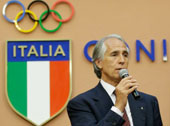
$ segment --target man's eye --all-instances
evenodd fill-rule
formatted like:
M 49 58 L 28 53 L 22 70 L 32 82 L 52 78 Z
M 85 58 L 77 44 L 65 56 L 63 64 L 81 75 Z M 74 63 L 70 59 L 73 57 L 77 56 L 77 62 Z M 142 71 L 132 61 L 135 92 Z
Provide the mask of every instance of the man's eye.
M 117 56 L 117 54 L 115 53 L 113 53 L 112 56 Z
M 125 57 L 128 57 L 128 54 L 124 54 Z

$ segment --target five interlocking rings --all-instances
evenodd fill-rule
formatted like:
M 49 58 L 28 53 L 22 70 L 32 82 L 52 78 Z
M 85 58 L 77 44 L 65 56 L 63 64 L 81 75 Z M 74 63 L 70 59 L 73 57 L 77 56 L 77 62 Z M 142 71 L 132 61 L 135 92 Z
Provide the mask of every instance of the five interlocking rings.
M 35 0 L 30 3 L 27 9 L 25 9 L 24 5 L 18 0 L 10 0 L 12 1 L 8 1 L 3 7 L 3 12 L 2 12 L 5 19 L 10 22 L 15 24 L 16 27 L 20 32 L 27 33 L 31 32 L 37 27 L 38 23 L 39 23 L 42 29 L 47 32 L 54 32 L 56 31 L 61 27 L 62 23 L 69 21 L 73 16 L 74 14 L 74 8 L 73 6 L 69 1 L 65 0 L 61 0 L 57 1 L 53 4 L 51 9 L 50 10 L 48 5 L 45 1 L 39 0 Z M 6 15 L 6 9 L 9 4 L 13 4 L 11 3 L 16 3 L 20 5 L 21 5 L 21 6 L 23 10 L 19 12 L 16 16 L 14 20 L 9 19 Z M 68 4 L 71 8 L 72 11 L 70 16 L 68 18 L 64 19 L 62 19 L 61 15 L 55 10 L 54 10 L 57 5 L 61 3 L 65 3 Z M 50 30 L 45 28 L 42 24 L 43 21 L 46 20 L 50 13 L 51 13 L 53 18 L 60 23 L 59 24 L 57 27 L 57 28 Z M 28 14 L 29 18 L 33 21 L 35 22 L 33 27 L 32 28 L 28 30 L 24 30 L 19 27 L 18 22 L 22 20 L 24 18 L 25 14 Z M 37 17 L 35 13 L 30 10 L 31 6 L 35 3 L 41 3 L 45 5 L 47 9 L 47 10 L 42 13 L 39 19 Z

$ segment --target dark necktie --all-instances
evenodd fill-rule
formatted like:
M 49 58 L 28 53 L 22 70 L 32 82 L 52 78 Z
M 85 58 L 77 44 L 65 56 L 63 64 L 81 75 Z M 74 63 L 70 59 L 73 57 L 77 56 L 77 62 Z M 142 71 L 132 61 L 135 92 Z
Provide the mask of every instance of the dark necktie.
M 124 113 L 123 118 L 125 120 L 125 124 L 124 122 L 123 126 L 130 126 L 130 123 L 125 109 Z

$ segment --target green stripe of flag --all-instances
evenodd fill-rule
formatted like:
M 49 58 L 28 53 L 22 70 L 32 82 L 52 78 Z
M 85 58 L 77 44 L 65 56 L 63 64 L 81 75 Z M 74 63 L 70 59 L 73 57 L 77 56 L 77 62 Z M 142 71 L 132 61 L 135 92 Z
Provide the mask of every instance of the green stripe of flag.
M 8 72 L 7 79 L 7 86 L 8 96 L 11 103 L 16 110 L 21 113 L 25 116 L 27 116 L 27 63 L 25 62 L 8 62 L 8 70 L 7 74 Z

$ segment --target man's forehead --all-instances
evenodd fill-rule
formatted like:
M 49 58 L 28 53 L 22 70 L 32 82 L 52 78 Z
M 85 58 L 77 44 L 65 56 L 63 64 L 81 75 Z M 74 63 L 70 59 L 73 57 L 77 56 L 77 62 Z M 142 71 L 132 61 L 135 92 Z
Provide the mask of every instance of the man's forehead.
M 110 38 L 108 39 L 104 42 L 106 46 L 112 48 L 121 47 L 125 47 L 126 49 L 126 47 L 125 43 L 120 40 L 116 38 Z

